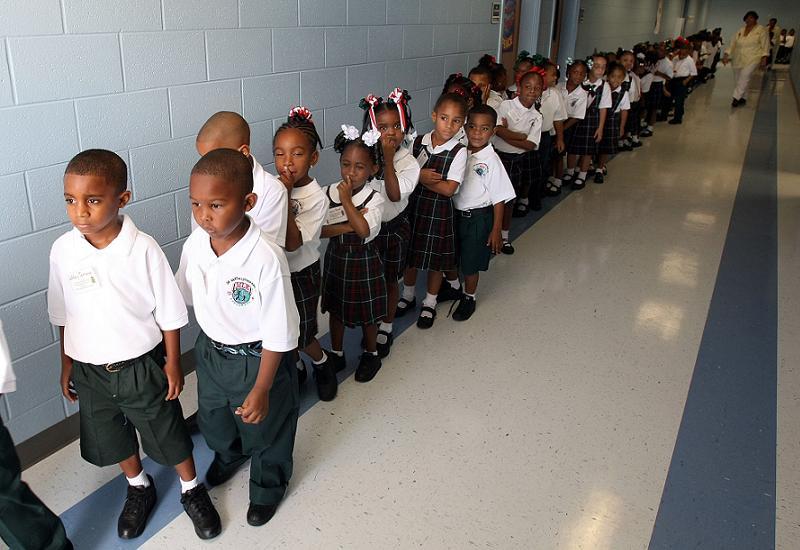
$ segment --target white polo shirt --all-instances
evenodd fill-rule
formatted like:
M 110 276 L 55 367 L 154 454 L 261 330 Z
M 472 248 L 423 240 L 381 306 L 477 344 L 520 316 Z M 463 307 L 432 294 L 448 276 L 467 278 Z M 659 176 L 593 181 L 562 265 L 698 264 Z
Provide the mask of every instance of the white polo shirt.
M 562 96 L 556 88 L 548 88 L 542 93 L 540 110 L 542 117 L 542 125 L 541 129 L 542 133 L 549 133 L 554 134 L 554 121 L 562 121 L 567 119 L 566 105 Z
M 526 134 L 526 140 L 531 142 L 538 147 L 542 129 L 542 115 L 533 105 L 529 108 L 523 107 L 518 97 L 513 99 L 504 101 L 501 105 L 498 111 L 498 125 L 502 125 L 502 119 L 506 119 L 509 130 Z M 510 144 L 497 135 L 492 138 L 492 142 L 496 150 L 506 153 L 512 153 L 517 154 L 526 152 L 525 150 Z
M 14 392 L 16 389 L 16 380 L 13 369 L 9 349 L 2 326 L 2 322 L 0 319 L 0 394 L 4 394 Z
M 502 163 L 491 144 L 478 151 L 470 154 L 468 158 L 465 180 L 453 197 L 454 207 L 458 210 L 470 210 L 500 203 L 508 203 L 516 197 L 512 184 Z
M 446 178 L 449 181 L 454 181 L 460 184 L 463 180 L 468 154 L 465 146 L 457 152 L 450 165 Z M 458 135 L 455 136 L 448 141 L 436 147 L 431 146 L 432 131 L 423 136 L 421 141 L 427 156 L 443 153 L 451 150 L 459 144 Z
M 561 82 L 558 87 L 566 106 L 567 117 L 581 120 L 585 118 L 585 113 L 588 101 L 588 93 L 580 85 L 570 92 L 567 88 L 567 82 Z
M 504 100 L 503 96 L 499 93 L 493 90 L 490 90 L 486 103 L 491 107 L 497 111 L 500 105 Z
M 635 73 L 631 72 L 627 72 L 625 80 L 626 82 L 630 82 L 630 86 L 628 92 L 630 102 L 636 102 L 640 100 L 641 96 L 641 82 L 639 78 Z
M 606 89 L 604 90 L 604 94 L 607 93 L 610 101 L 612 98 L 612 92 L 619 92 L 623 94 L 623 96 L 616 108 L 614 112 L 618 113 L 623 110 L 630 110 L 630 101 L 628 92 L 623 90 L 622 86 L 619 86 L 616 90 L 611 90 L 609 85 L 606 82 Z M 613 105 L 613 102 L 610 103 L 609 108 Z M 602 104 L 602 98 L 601 101 Z
M 673 73 L 675 78 L 685 78 L 691 76 L 697 76 L 698 73 L 695 62 L 691 57 L 687 56 L 684 60 L 677 57 L 673 60 Z
M 48 310 L 50 322 L 54 325 L 64 327 L 64 347 L 66 355 L 77 361 L 95 364 L 103 364 L 137 358 L 153 349 L 162 339 L 162 332 L 179 329 L 188 323 L 188 315 L 168 262 L 157 242 L 150 236 L 138 230 L 129 216 L 123 214 L 123 224 L 119 235 L 105 248 L 97 249 L 75 228 L 57 239 L 51 248 L 48 294 Z
M 372 180 L 369 184 L 372 188 L 379 192 L 384 200 L 382 221 L 385 223 L 391 221 L 403 212 L 407 207 L 409 198 L 419 182 L 420 166 L 409 150 L 404 147 L 400 147 L 396 152 L 393 160 L 393 164 L 398 181 L 400 196 L 400 200 L 396 202 L 392 202 L 387 195 L 385 188 L 385 181 L 378 179 Z
M 299 315 L 295 304 L 288 265 L 283 251 L 264 234 L 250 218 L 250 225 L 245 235 L 230 249 L 219 257 L 213 251 L 208 234 L 201 229 L 194 230 L 184 244 L 177 280 L 187 304 L 193 306 L 198 323 L 205 334 L 213 340 L 229 345 L 236 345 L 260 341 L 264 349 L 276 352 L 286 352 L 296 348 L 299 334 Z
M 641 81 L 641 90 L 643 94 L 649 92 L 654 76 L 652 72 L 649 72 L 642 76 Z
M 376 192 L 365 206 L 367 210 L 364 217 L 369 226 L 370 233 L 364 241 L 366 243 L 370 242 L 377 236 L 380 231 L 382 220 L 382 216 L 385 205 L 383 197 L 380 192 Z M 366 184 L 352 197 L 353 204 L 360 210 L 362 206 L 374 190 L 370 185 Z M 330 185 L 327 189 L 326 193 L 335 205 L 331 207 L 329 202 L 329 206 L 331 210 L 340 208 L 341 201 L 339 196 L 338 187 L 338 183 Z
M 289 200 L 295 216 L 295 222 L 301 233 L 303 244 L 295 251 L 284 251 L 291 274 L 298 272 L 319 260 L 320 256 L 320 234 L 328 207 L 328 199 L 316 180 L 312 179 L 308 184 L 300 187 L 294 187 Z
M 659 59 L 653 68 L 653 73 L 660 72 L 672 78 L 673 74 L 673 67 L 672 63 L 667 57 Z M 663 83 L 666 81 L 663 77 L 653 74 L 652 83 Z

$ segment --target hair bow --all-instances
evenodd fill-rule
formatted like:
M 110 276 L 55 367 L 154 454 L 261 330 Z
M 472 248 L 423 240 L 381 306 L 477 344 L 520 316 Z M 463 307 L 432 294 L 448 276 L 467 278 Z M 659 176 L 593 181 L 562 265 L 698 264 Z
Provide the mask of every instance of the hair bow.
M 397 107 L 400 119 L 401 129 L 405 134 L 408 124 L 405 107 L 409 99 L 408 92 L 398 87 L 396 87 L 388 96 L 388 100 L 394 103 Z
M 343 124 L 341 126 L 344 137 L 349 141 L 353 141 L 358 139 L 362 136 L 359 131 L 355 126 Z
M 370 93 L 364 98 L 360 101 L 359 105 L 363 110 L 368 110 L 370 118 L 371 123 L 373 128 L 377 129 L 377 123 L 374 110 L 376 106 L 382 102 L 382 98 Z
M 379 141 L 381 134 L 377 129 L 373 128 L 365 132 L 360 136 L 364 144 L 368 147 L 372 147 Z
M 290 119 L 295 118 L 299 118 L 304 120 L 311 121 L 312 119 L 312 112 L 305 107 L 301 106 L 298 106 L 291 109 L 288 116 Z

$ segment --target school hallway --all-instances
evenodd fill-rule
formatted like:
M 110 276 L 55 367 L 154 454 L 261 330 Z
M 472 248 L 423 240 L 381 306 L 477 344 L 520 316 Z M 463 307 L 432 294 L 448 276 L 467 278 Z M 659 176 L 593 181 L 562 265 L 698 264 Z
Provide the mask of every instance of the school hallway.
M 246 525 L 248 469 L 211 493 L 223 520 L 223 534 L 213 541 L 199 542 L 179 505 L 177 481 L 170 470 L 148 463 L 159 491 L 159 504 L 144 535 L 135 541 L 117 540 L 114 520 L 124 497 L 124 480 L 115 468 L 98 469 L 80 460 L 77 441 L 25 471 L 24 478 L 61 517 L 76 548 L 229 548 L 466 549 L 796 548 L 800 537 L 800 312 L 800 164 L 797 105 L 786 72 L 773 72 L 752 91 L 747 107 L 730 111 L 731 71 L 720 70 L 717 77 L 691 94 L 683 126 L 659 125 L 643 147 L 610 161 L 607 182 L 565 196 L 514 241 L 516 255 L 497 257 L 479 285 L 477 314 L 462 324 L 447 317 L 448 304 L 440 305 L 434 328 L 426 332 L 410 326 L 399 336 L 375 381 L 359 385 L 348 375 L 333 403 L 314 403 L 313 383 L 307 384 L 295 449 L 295 472 L 287 496 L 274 519 L 261 529 Z M 200 472 L 206 469 L 212 455 L 198 434 L 194 437 Z M 196 410 L 193 373 L 181 398 L 187 415 Z M 351 375 L 359 336 L 349 331 Z

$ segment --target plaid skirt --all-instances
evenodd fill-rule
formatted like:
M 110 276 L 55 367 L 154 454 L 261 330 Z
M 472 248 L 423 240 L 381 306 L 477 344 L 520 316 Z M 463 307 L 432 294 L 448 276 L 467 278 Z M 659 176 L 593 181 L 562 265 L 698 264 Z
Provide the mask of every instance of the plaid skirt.
M 651 85 L 650 90 L 645 94 L 646 98 L 646 106 L 649 112 L 650 111 L 659 109 L 663 96 L 664 84 L 660 82 L 653 82 Z
M 380 232 L 374 240 L 384 267 L 384 274 L 386 282 L 397 282 L 402 275 L 406 263 L 408 248 L 408 244 L 411 239 L 411 226 L 404 212 L 390 221 L 382 224 Z
M 597 143 L 595 140 L 594 135 L 599 125 L 600 115 L 599 109 L 595 108 L 587 108 L 584 119 L 575 124 L 567 148 L 569 154 L 578 155 L 594 155 L 597 151 Z
M 506 153 L 498 150 L 497 153 L 508 175 L 516 194 L 525 193 L 538 178 L 540 170 L 540 164 L 538 151 L 532 151 L 521 153 Z
M 456 255 L 456 242 L 454 224 L 454 211 L 451 199 L 429 190 L 420 184 L 411 195 L 407 211 L 411 229 L 411 239 L 408 251 L 407 266 L 418 269 L 437 271 L 453 270 L 457 268 Z
M 322 310 L 341 320 L 346 326 L 351 327 L 375 324 L 385 317 L 387 310 L 386 285 L 383 272 L 383 265 L 376 247 L 371 242 L 366 244 L 344 241 L 341 237 L 351 237 L 346 235 L 330 240 L 325 255 L 322 289 Z
M 298 348 L 302 350 L 309 345 L 316 335 L 318 330 L 317 313 L 317 307 L 319 302 L 321 281 L 320 264 L 319 260 L 299 271 L 291 273 L 291 281 L 295 302 L 299 313 L 300 323 L 299 329 Z
M 597 151 L 601 154 L 617 154 L 618 150 L 618 144 L 620 137 L 620 117 L 621 113 L 615 113 L 608 116 L 605 123 L 602 141 L 598 144 Z

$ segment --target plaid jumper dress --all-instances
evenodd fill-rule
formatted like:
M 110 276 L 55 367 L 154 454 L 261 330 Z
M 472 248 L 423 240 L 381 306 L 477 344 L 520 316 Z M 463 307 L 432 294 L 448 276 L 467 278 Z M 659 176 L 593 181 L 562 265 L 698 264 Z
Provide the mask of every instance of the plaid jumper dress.
M 612 105 L 608 110 L 604 127 L 603 138 L 598 147 L 598 152 L 602 154 L 616 154 L 618 151 L 618 144 L 620 137 L 621 112 L 615 112 L 624 97 L 625 89 L 615 92 L 611 92 L 612 100 Z
M 387 310 L 386 286 L 383 265 L 374 241 L 367 243 L 353 232 L 330 238 L 325 254 L 322 287 L 322 310 L 341 320 L 346 326 L 351 327 L 375 324 L 385 317 Z M 360 205 L 356 205 L 359 210 L 367 206 L 377 192 L 373 190 Z M 331 208 L 341 206 L 330 198 L 330 186 L 325 191 Z
M 419 184 L 410 197 L 407 210 L 412 234 L 408 252 L 407 266 L 419 269 L 437 271 L 453 270 L 457 268 L 454 211 L 451 198 L 436 193 Z M 441 174 L 446 180 L 451 165 L 457 154 L 464 146 L 459 143 L 449 150 L 434 154 L 428 153 L 429 157 L 422 169 L 432 169 Z M 415 139 L 412 152 L 415 157 L 419 157 L 424 147 L 421 135 Z
M 299 314 L 300 320 L 298 344 L 298 348 L 302 350 L 310 344 L 318 331 L 317 308 L 319 302 L 321 281 L 320 262 L 319 260 L 299 271 L 291 273 L 291 282 L 295 301 Z
M 580 155 L 594 155 L 597 151 L 597 142 L 595 141 L 594 134 L 599 126 L 600 118 L 600 111 L 599 107 L 604 87 L 603 81 L 596 87 L 592 85 L 583 85 L 588 92 L 591 103 L 587 106 L 584 119 L 579 121 L 575 126 L 567 147 L 569 154 Z

